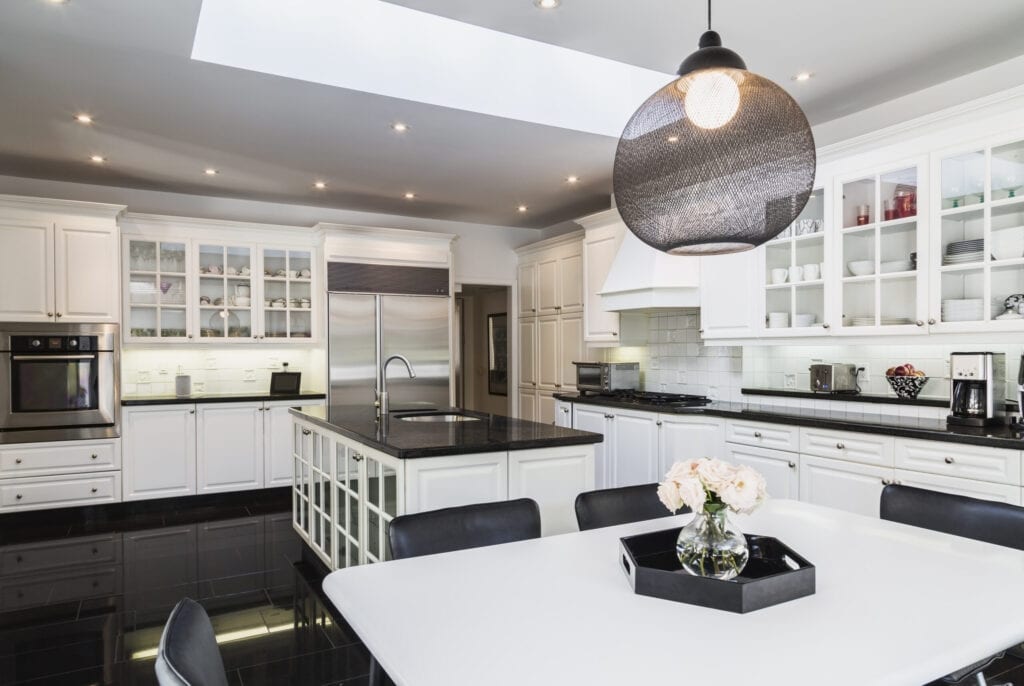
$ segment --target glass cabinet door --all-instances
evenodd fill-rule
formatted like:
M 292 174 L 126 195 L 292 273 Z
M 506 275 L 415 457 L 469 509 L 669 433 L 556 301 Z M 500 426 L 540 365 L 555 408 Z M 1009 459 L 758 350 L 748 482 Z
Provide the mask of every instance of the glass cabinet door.
M 769 333 L 789 336 L 802 335 L 820 335 L 825 324 L 825 279 L 826 275 L 825 252 L 824 189 L 816 189 L 812 193 L 805 208 L 796 220 L 776 238 L 765 245 L 765 326 Z
M 200 337 L 205 338 L 238 339 L 249 339 L 253 337 L 252 315 L 253 311 L 252 295 L 252 248 L 246 247 L 200 244 L 197 249 L 198 288 L 197 301 L 199 316 L 198 322 Z
M 128 240 L 128 280 L 127 289 L 128 325 L 128 338 L 136 340 L 155 339 L 186 340 L 188 336 L 186 307 L 188 287 L 187 270 L 187 249 L 184 243 L 137 239 Z
M 312 284 L 313 276 L 312 251 L 281 248 L 264 248 L 263 253 L 263 334 L 264 338 L 287 339 L 307 339 L 312 337 L 312 317 L 313 305 Z
M 390 523 L 398 513 L 398 473 L 393 467 L 385 462 L 366 457 L 366 562 L 375 562 L 391 559 L 390 547 L 388 541 Z
M 837 332 L 849 334 L 888 333 L 925 333 L 925 315 L 927 284 L 925 270 L 918 270 L 918 260 L 924 227 L 918 218 L 919 178 L 917 165 L 844 181 L 840 185 L 840 200 L 837 210 L 841 227 L 838 241 L 841 315 Z
M 336 494 L 334 520 L 336 546 L 334 554 L 334 568 L 338 569 L 361 564 L 361 553 L 360 534 L 362 529 L 360 517 L 360 473 L 362 457 L 357 451 L 340 443 L 335 443 L 334 489 Z
M 1024 186 L 1024 141 L 1016 141 L 985 149 L 953 154 L 942 158 L 939 164 L 941 193 L 941 229 L 937 243 L 940 292 L 933 304 L 938 314 L 939 330 L 969 330 L 984 323 L 987 328 L 994 326 L 999 330 L 1024 328 L 1024 311 L 1020 310 L 1019 303 L 1024 301 L 1024 198 L 1021 193 Z

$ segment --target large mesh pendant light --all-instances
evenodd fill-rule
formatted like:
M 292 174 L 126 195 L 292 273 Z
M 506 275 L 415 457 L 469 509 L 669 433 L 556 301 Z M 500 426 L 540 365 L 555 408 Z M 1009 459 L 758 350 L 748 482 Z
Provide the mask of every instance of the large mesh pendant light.
M 629 229 L 645 243 L 666 253 L 695 255 L 728 253 L 751 249 L 774 237 L 792 222 L 803 209 L 813 187 L 816 159 L 814 140 L 806 116 L 788 93 L 771 81 L 749 71 L 738 54 L 722 46 L 720 36 L 710 29 L 710 0 L 708 4 L 708 30 L 700 39 L 699 50 L 685 59 L 678 70 L 679 78 L 653 94 L 633 115 L 620 138 L 614 162 L 613 185 L 618 210 Z

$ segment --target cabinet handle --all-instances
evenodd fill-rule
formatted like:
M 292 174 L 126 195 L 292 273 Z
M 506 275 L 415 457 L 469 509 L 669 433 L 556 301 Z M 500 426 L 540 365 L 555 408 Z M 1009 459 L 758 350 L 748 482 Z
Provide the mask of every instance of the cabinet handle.
M 361 462 L 364 458 L 365 457 L 359 454 L 354 454 L 352 459 L 356 462 Z
M 797 466 L 796 462 L 792 461 L 790 461 L 789 460 L 788 465 L 791 469 L 795 469 Z
M 619 335 L 617 331 L 614 331 L 610 333 L 613 336 L 617 336 Z
M 308 429 L 302 429 L 302 434 L 305 435 L 310 435 L 311 433 L 312 432 Z
M 47 312 L 46 315 L 48 317 L 53 317 L 54 315 L 54 313 L 52 312 Z
M 92 489 L 91 487 L 91 492 L 95 494 L 99 490 L 95 487 L 93 487 Z
M 561 388 L 562 387 L 561 384 L 557 384 L 557 382 L 554 386 L 557 388 Z
M 535 386 L 538 384 L 535 382 L 531 382 L 532 387 L 533 386 Z
M 55 316 L 58 318 L 60 318 L 62 317 L 62 313 L 58 312 L 57 312 Z
M 845 445 L 842 443 L 840 442 L 836 444 L 836 448 L 839 450 L 843 450 L 845 449 Z
M 17 494 L 16 496 L 16 500 L 21 500 L 23 497 L 23 495 L 21 494 Z
M 891 485 L 892 483 L 892 481 L 888 479 L 883 478 L 882 480 L 881 478 L 881 483 L 884 485 Z
M 193 409 L 189 411 L 189 415 L 190 414 L 194 415 L 196 413 L 195 409 Z
M 698 329 L 698 333 L 701 335 L 702 335 L 706 332 L 705 331 L 702 327 L 701 329 Z
M 822 325 L 824 329 L 828 329 L 830 328 L 830 324 L 826 322 Z
M 936 320 L 933 318 L 929 318 L 928 320 L 928 324 L 930 325 L 934 325 L 936 324 Z
M 916 326 L 921 327 L 925 326 L 924 325 L 924 321 L 920 320 L 917 320 L 916 322 Z
M 193 335 L 192 334 L 188 334 L 187 337 L 188 339 L 192 339 L 193 337 Z
M 755 431 L 753 435 L 754 435 L 755 438 L 760 439 L 763 437 L 761 432 L 759 431 Z
M 555 306 L 556 311 L 557 310 L 561 310 L 562 308 L 562 306 Z
M 22 462 L 22 458 L 16 458 L 15 463 L 17 464 L 21 464 Z
M 531 308 L 530 312 L 536 312 L 536 308 Z
M 663 423 L 661 420 L 659 420 L 657 421 L 656 422 L 656 426 L 660 427 L 664 424 Z
M 955 461 L 953 457 L 948 456 L 944 458 L 945 463 L 948 464 L 953 464 Z

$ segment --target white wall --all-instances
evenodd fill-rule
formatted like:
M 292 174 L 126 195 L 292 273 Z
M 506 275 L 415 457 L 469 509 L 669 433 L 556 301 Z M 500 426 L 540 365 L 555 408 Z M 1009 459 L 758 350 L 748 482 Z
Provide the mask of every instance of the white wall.
M 126 188 L 4 176 L 0 176 L 0 194 L 8 194 L 122 204 L 132 212 L 311 227 L 319 221 L 363 226 L 406 229 L 456 234 L 459 238 L 454 242 L 455 282 L 500 283 L 514 283 L 516 259 L 513 249 L 540 239 L 542 234 L 539 230 L 496 226 L 354 211 L 336 208 L 192 195 Z

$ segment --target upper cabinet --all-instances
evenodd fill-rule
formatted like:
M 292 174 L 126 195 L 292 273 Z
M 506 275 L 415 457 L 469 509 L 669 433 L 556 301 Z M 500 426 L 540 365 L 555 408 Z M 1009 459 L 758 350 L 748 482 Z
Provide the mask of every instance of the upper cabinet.
M 582 246 L 582 287 L 584 319 L 584 340 L 588 343 L 620 343 L 620 316 L 618 312 L 610 312 L 603 309 L 601 291 L 623 239 L 626 228 L 617 211 L 613 209 L 576 221 L 586 228 Z
M 0 196 L 0 321 L 31 322 L 119 322 L 119 274 L 117 218 L 125 208 L 119 206 Z
M 262 232 L 259 225 L 214 224 L 197 233 L 196 226 L 207 226 L 194 220 L 130 216 L 125 223 L 123 240 L 125 340 L 129 342 L 198 342 L 309 341 L 317 336 L 319 296 L 323 289 L 314 286 L 319 278 L 318 253 L 312 236 L 296 236 L 294 245 L 280 244 L 280 233 Z
M 536 254 L 523 255 L 518 271 L 519 311 L 520 316 L 546 315 L 580 311 L 583 307 L 582 284 L 582 259 L 578 240 L 553 246 Z

